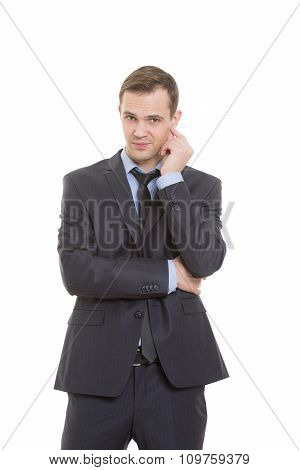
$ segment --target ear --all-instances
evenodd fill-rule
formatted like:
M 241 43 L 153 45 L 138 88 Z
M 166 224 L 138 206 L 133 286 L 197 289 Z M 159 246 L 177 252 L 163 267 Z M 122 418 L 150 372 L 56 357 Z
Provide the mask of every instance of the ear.
M 180 110 L 176 110 L 176 111 L 173 116 L 171 121 L 171 125 L 176 128 L 180 120 L 182 115 L 182 111 Z

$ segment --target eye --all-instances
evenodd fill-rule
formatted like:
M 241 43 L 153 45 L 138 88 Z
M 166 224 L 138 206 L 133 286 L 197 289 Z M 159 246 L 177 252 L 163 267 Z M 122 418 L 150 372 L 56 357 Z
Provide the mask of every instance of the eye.
M 132 116 L 129 115 L 125 117 L 125 119 L 130 118 L 129 120 L 134 119 L 136 119 Z
M 149 120 L 152 121 L 158 122 L 161 120 L 158 118 L 153 118 Z

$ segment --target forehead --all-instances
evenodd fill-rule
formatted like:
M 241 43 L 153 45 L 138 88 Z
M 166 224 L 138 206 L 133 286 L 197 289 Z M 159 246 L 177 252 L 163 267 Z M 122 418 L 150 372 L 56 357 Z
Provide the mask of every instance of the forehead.
M 157 114 L 165 116 L 169 116 L 169 99 L 168 92 L 164 89 L 159 88 L 152 92 L 148 94 L 139 94 L 129 91 L 125 91 L 122 98 L 122 103 L 121 108 L 123 113 L 132 113 L 139 117 L 144 117 L 148 115 L 155 115 Z

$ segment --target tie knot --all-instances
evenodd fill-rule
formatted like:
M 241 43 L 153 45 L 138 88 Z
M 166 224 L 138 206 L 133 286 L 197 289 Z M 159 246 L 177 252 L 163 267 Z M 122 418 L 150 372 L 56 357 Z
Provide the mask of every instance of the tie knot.
M 142 184 L 146 186 L 147 186 L 150 181 L 155 178 L 159 176 L 160 176 L 160 170 L 156 168 L 154 172 L 146 173 L 144 173 L 140 172 L 136 167 L 129 171 L 135 176 L 140 185 Z

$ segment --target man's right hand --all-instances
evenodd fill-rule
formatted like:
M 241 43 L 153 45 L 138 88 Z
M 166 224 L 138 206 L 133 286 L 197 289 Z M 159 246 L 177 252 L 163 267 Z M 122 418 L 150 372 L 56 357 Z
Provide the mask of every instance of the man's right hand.
M 173 259 L 176 268 L 177 288 L 178 288 L 187 292 L 190 292 L 197 295 L 201 293 L 200 287 L 202 279 L 207 279 L 205 278 L 197 278 L 193 277 L 183 264 L 179 256 Z

